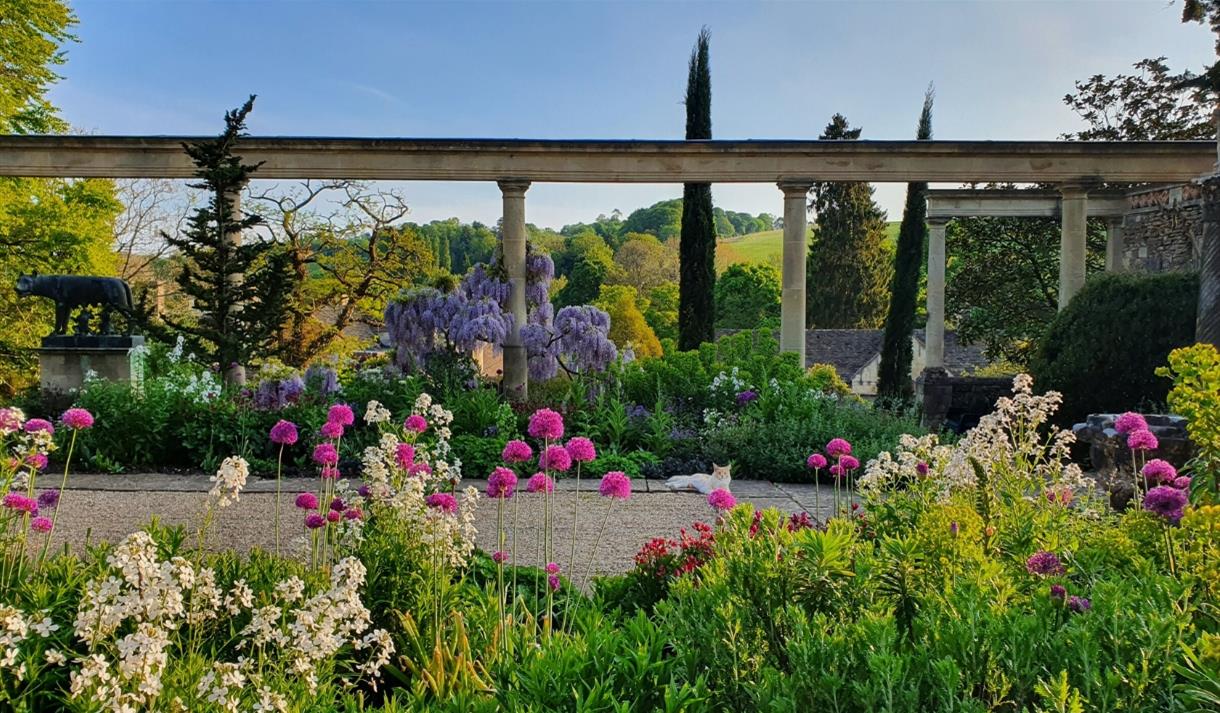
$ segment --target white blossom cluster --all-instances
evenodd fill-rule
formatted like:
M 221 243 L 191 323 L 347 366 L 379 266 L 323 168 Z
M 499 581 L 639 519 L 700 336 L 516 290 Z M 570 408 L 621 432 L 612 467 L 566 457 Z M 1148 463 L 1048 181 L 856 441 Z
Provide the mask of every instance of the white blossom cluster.
M 930 434 L 919 437 L 904 433 L 900 438 L 898 447 L 894 453 L 883 452 L 867 463 L 864 472 L 857 482 L 860 493 L 866 497 L 878 496 L 903 482 L 913 482 L 922 478 L 940 479 L 953 451 L 951 447 L 940 444 L 936 435 Z M 922 463 L 928 471 L 921 475 L 919 471 Z
M 215 500 L 217 506 L 222 508 L 239 501 L 241 490 L 245 487 L 249 473 L 249 466 L 246 460 L 238 456 L 226 457 L 215 474 L 208 479 L 214 484 L 209 491 L 209 496 Z
M 386 423 L 390 421 L 391 417 L 390 411 L 379 402 L 375 400 L 370 400 L 367 405 L 365 414 L 363 418 L 366 424 L 373 424 Z

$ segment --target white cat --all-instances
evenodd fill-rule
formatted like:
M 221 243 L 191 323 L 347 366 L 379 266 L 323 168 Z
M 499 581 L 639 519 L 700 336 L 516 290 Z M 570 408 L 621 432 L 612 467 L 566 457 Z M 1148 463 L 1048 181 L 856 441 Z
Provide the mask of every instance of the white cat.
M 730 469 L 732 465 L 721 466 L 713 464 L 712 474 L 700 473 L 690 475 L 670 477 L 665 483 L 669 489 L 677 491 L 693 491 L 708 494 L 717 489 L 729 489 L 731 480 Z

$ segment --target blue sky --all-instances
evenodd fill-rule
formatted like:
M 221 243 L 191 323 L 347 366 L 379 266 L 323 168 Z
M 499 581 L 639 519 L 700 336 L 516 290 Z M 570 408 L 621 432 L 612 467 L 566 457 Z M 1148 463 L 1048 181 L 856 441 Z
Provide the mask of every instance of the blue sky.
M 218 132 L 222 114 L 252 93 L 260 95 L 250 122 L 251 133 L 271 135 L 539 138 L 681 138 L 684 125 L 683 95 L 689 51 L 702 24 L 712 29 L 713 129 L 715 138 L 816 138 L 834 112 L 842 112 L 870 138 L 910 139 L 927 82 L 936 83 L 935 136 L 940 139 L 1052 139 L 1081 125 L 1061 101 L 1077 78 L 1127 71 L 1139 58 L 1166 55 L 1172 68 L 1200 68 L 1213 57 L 1213 37 L 1203 26 L 1179 24 L 1180 0 L 1017 2 L 446 2 L 75 0 L 81 42 L 70 47 L 63 80 L 50 96 L 78 131 L 112 134 L 189 134 Z M 681 194 L 678 185 L 534 185 L 527 198 L 527 220 L 551 228 Z M 402 183 L 418 222 L 452 216 L 492 223 L 500 216 L 499 192 L 493 184 Z M 781 213 L 783 197 L 772 185 L 715 185 L 715 201 L 727 209 Z M 899 220 L 904 187 L 879 184 L 877 198 L 893 220 Z

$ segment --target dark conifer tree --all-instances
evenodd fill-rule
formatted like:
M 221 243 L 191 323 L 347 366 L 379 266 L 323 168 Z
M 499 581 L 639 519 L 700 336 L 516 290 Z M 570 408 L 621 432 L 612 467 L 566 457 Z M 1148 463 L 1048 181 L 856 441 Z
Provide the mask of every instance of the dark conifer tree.
M 878 397 L 900 404 L 909 403 L 913 395 L 910 373 L 912 358 L 911 338 L 914 330 L 917 306 L 918 288 L 926 238 L 926 192 L 929 185 L 925 182 L 908 183 L 908 191 L 896 249 L 894 273 L 881 355 L 878 389 Z M 932 135 L 933 88 L 928 86 L 917 128 L 916 140 L 930 140 Z
M 686 183 L 684 187 L 680 239 L 679 322 L 679 348 L 692 349 L 714 338 L 715 233 L 711 185 L 706 183 Z M 712 138 L 711 123 L 711 98 L 709 52 L 710 33 L 706 27 L 701 30 L 690 59 L 686 101 L 686 140 L 707 140 Z

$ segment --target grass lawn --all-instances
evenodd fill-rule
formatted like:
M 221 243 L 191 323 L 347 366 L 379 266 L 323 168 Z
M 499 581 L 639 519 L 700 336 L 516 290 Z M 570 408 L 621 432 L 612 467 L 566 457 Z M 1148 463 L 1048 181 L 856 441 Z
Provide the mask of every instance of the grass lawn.
M 723 272 L 729 265 L 739 263 L 756 263 L 769 264 L 779 269 L 782 263 L 782 239 L 783 229 L 760 232 L 718 240 L 716 251 L 716 267 L 718 272 Z M 886 223 L 886 244 L 892 248 L 896 241 L 900 223 L 895 221 Z

